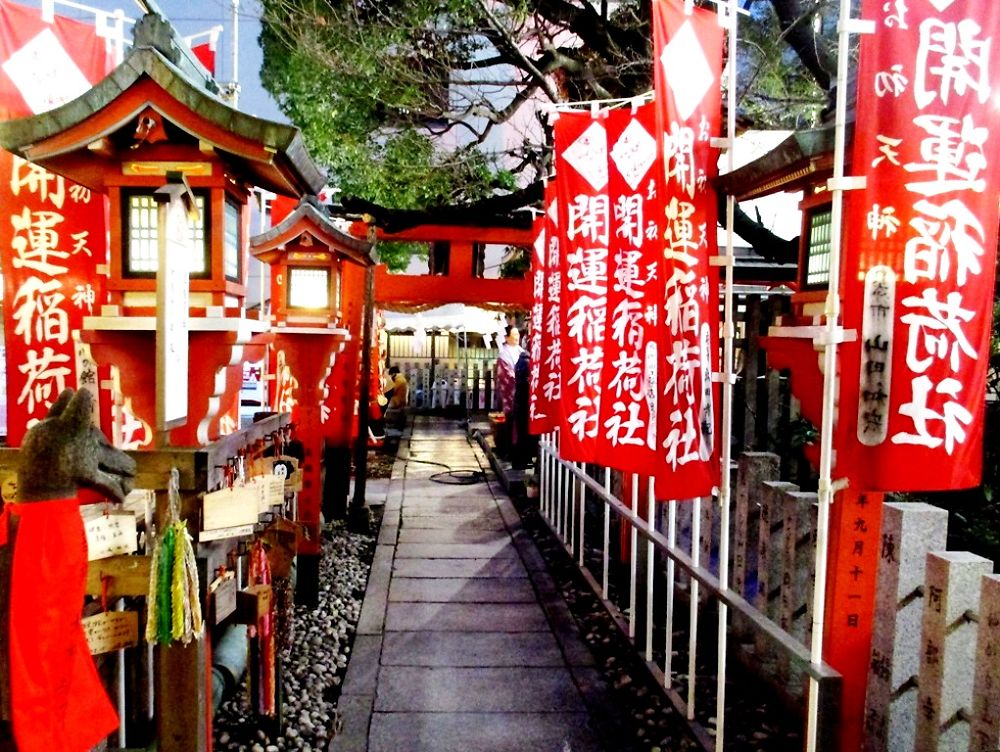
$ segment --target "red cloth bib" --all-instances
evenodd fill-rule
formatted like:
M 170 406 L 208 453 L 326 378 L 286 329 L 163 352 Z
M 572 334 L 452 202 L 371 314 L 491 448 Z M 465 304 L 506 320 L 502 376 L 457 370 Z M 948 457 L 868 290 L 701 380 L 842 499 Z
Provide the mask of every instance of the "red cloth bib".
M 87 566 L 87 546 L 77 498 L 7 505 L 4 510 L 20 518 L 13 550 L 10 595 L 10 629 L 9 642 L 12 724 L 18 752 L 85 752 L 118 727 L 118 719 L 94 665 L 81 624 Z

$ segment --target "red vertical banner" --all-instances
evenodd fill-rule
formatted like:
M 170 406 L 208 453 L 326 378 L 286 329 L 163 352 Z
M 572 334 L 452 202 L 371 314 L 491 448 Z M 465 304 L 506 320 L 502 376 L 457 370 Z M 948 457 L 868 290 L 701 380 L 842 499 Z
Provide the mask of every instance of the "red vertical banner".
M 547 254 L 545 226 L 545 217 L 543 213 L 533 221 L 532 272 L 533 300 L 531 318 L 531 331 L 529 345 L 530 360 L 528 425 L 531 434 L 541 434 L 551 429 L 551 422 L 548 412 L 548 405 L 543 399 L 540 387 L 544 354 L 544 341 L 547 273 L 546 268 Z
M 608 194 L 607 136 L 603 119 L 586 112 L 562 112 L 556 121 L 554 131 L 556 159 L 560 254 L 562 258 L 561 281 L 561 440 L 560 453 L 563 459 L 582 462 L 593 462 L 604 457 L 600 450 L 603 438 L 599 425 L 608 282 L 608 249 L 610 226 L 610 210 Z
M 533 418 L 529 425 L 531 433 L 538 434 L 552 430 L 559 425 L 562 410 L 561 399 L 561 283 L 562 262 L 559 251 L 560 247 L 558 209 L 555 182 L 550 180 L 545 185 L 544 212 L 542 218 L 544 286 L 544 304 L 542 310 L 542 319 L 538 322 L 541 338 L 538 362 L 539 370 L 536 387 L 533 381 L 532 392 L 536 407 L 536 413 L 545 415 L 545 419 Z M 538 281 L 536 277 L 536 295 Z M 532 352 L 533 364 L 535 356 Z
M 997 149 L 996 84 L 1000 82 L 1000 57 L 997 53 L 1000 4 L 964 0 L 913 3 L 865 1 L 863 17 L 876 21 L 876 33 L 862 38 L 854 144 L 853 173 L 867 176 L 867 190 L 848 193 L 844 266 L 844 327 L 858 331 L 858 341 L 843 348 L 839 423 L 843 433 L 838 472 L 862 490 L 910 491 L 962 488 L 978 485 L 981 479 L 983 426 L 996 258 L 1000 173 Z
M 660 399 L 658 414 L 661 459 L 656 480 L 656 497 L 676 499 L 708 495 L 719 482 L 719 464 L 716 397 L 712 377 L 719 364 L 718 326 L 719 316 L 718 285 L 708 259 L 717 254 L 717 213 L 715 193 L 709 182 L 716 172 L 717 154 L 710 141 L 720 129 L 723 31 L 714 12 L 695 7 L 686 15 L 683 0 L 654 0 L 654 72 L 657 109 L 657 129 L 661 139 L 664 180 L 662 200 L 663 238 L 664 343 L 660 362 Z
M 602 463 L 624 471 L 650 474 L 658 461 L 657 430 L 658 374 L 660 355 L 658 343 L 663 301 L 661 213 L 658 202 L 660 172 L 657 147 L 655 105 L 649 103 L 633 111 L 627 108 L 609 111 L 606 121 L 608 140 L 608 190 L 611 206 L 611 227 L 608 256 L 609 271 L 600 428 L 610 450 Z
M 97 313 L 104 300 L 103 278 L 97 274 L 97 265 L 107 265 L 107 199 L 8 153 L 0 151 L 0 252 L 4 282 L 4 310 L 7 375 L 7 443 L 18 446 L 27 428 L 46 415 L 49 407 L 64 387 L 95 387 L 93 369 L 83 369 L 79 379 L 73 334 L 81 328 L 83 317 Z M 112 60 L 93 26 L 57 17 L 52 25 L 42 22 L 39 11 L 4 2 L 0 7 L 0 116 L 13 119 L 45 111 L 78 97 L 112 68 Z

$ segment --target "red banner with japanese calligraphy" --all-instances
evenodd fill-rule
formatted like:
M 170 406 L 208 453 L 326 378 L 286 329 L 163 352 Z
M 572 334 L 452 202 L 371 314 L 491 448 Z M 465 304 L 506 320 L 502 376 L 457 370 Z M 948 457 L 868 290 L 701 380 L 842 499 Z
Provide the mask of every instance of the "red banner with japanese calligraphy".
M 545 401 L 541 389 L 542 370 L 544 354 L 547 268 L 547 247 L 545 227 L 546 223 L 545 214 L 535 218 L 533 223 L 532 270 L 533 302 L 531 316 L 531 328 L 529 344 L 530 365 L 529 378 L 529 399 L 528 420 L 529 431 L 533 434 L 540 434 L 551 430 L 554 424 L 549 415 L 549 402 Z
M 56 16 L 51 24 L 44 22 L 38 9 L 24 7 L 8 1 L 0 4 L 0 119 L 13 119 L 50 110 L 74 99 L 106 75 L 114 65 L 105 40 L 98 37 L 94 26 L 70 19 Z
M 81 328 L 82 317 L 96 313 L 103 302 L 103 280 L 96 272 L 97 265 L 107 265 L 107 199 L 8 153 L 0 151 L 0 205 L 5 210 L 0 226 L 0 254 L 2 258 L 7 376 L 7 443 L 17 446 L 29 426 L 46 415 L 49 406 L 64 387 L 97 388 L 94 369 L 83 365 L 80 369 L 72 334 Z M 83 93 L 111 69 L 112 60 L 93 26 L 57 17 L 52 25 L 42 21 L 39 11 L 4 2 L 0 7 L 0 112 L 5 117 L 23 117 L 57 107 Z
M 542 308 L 542 318 L 537 322 L 541 336 L 537 382 L 532 381 L 532 398 L 536 415 L 545 417 L 532 417 L 529 426 L 530 433 L 537 434 L 550 431 L 559 426 L 562 411 L 561 396 L 562 392 L 561 381 L 561 268 L 558 207 L 555 180 L 546 182 L 542 223 L 542 235 L 544 239 L 542 267 L 544 271 L 544 300 Z M 535 363 L 535 355 L 532 351 L 532 362 Z M 534 263 L 540 262 L 537 256 Z M 538 281 L 536 277 L 536 294 Z
M 721 87 L 723 33 L 714 12 L 696 8 L 686 15 L 683 0 L 654 0 L 654 77 L 664 175 L 663 204 L 663 263 L 664 325 L 660 372 L 661 399 L 658 408 L 659 435 L 661 459 L 656 480 L 656 497 L 674 499 L 708 495 L 719 482 L 719 465 L 716 390 L 711 379 L 719 364 L 718 331 L 719 307 L 718 285 L 708 259 L 717 254 L 717 213 L 715 193 L 709 182 L 716 172 L 717 153 L 710 140 L 718 134 L 721 118 Z
M 608 249 L 610 222 L 608 193 L 607 138 L 603 119 L 588 112 L 562 112 L 556 121 L 554 130 L 560 254 L 562 259 L 561 280 L 561 389 L 560 454 L 563 459 L 582 462 L 594 462 L 606 456 L 601 450 L 603 436 L 599 426 L 608 281 Z
M 862 490 L 911 491 L 977 486 L 981 479 L 983 425 L 996 259 L 1000 165 L 997 158 L 996 86 L 1000 81 L 1000 4 L 972 0 L 897 2 L 864 3 L 864 17 L 876 21 L 876 33 L 862 37 L 852 172 L 867 177 L 867 189 L 848 193 L 845 227 L 844 322 L 859 338 L 843 347 L 839 423 L 843 434 L 837 469 Z
M 602 463 L 624 471 L 650 474 L 658 461 L 657 418 L 660 321 L 663 301 L 661 211 L 658 204 L 659 186 L 662 177 L 658 158 L 655 105 L 650 103 L 633 110 L 626 108 L 609 111 L 605 120 L 608 137 L 608 191 L 611 207 L 608 261 L 609 269 L 600 426 L 610 451 Z

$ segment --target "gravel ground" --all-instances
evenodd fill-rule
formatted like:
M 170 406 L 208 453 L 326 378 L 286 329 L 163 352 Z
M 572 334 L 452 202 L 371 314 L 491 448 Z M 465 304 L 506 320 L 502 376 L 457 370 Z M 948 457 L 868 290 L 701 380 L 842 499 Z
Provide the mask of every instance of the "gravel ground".
M 320 580 L 319 608 L 312 611 L 295 606 L 292 646 L 282 653 L 284 700 L 284 723 L 275 730 L 277 724 L 256 718 L 250 711 L 246 681 L 233 697 L 223 702 L 214 720 L 215 750 L 238 752 L 275 752 L 279 750 L 326 751 L 338 720 L 335 708 L 351 649 L 374 550 L 379 520 L 373 522 L 373 536 L 361 536 L 347 532 L 342 522 L 334 523 L 331 530 L 324 535 Z

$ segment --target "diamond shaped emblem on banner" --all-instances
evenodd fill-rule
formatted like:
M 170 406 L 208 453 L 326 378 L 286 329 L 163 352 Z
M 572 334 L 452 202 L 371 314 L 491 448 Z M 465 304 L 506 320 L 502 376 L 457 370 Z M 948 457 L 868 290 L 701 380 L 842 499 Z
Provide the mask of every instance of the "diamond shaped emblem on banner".
M 943 12 L 953 4 L 955 0 L 929 0 L 933 6 L 937 9 L 938 12 Z
M 563 152 L 563 158 L 571 166 L 596 190 L 602 190 L 608 183 L 607 159 L 607 139 L 605 129 L 601 124 L 594 122 Z
M 666 83 L 672 93 L 681 121 L 687 121 L 715 83 L 715 76 L 691 22 L 687 20 L 664 48 L 660 58 Z
M 74 99 L 91 88 L 90 83 L 50 29 L 45 29 L 9 57 L 2 65 L 3 70 L 15 85 L 31 110 L 36 114 L 50 110 Z
M 558 201 L 553 199 L 550 203 L 547 209 L 547 214 L 550 220 L 554 225 L 558 226 Z
M 611 150 L 610 156 L 618 168 L 622 176 L 630 187 L 635 191 L 656 159 L 656 140 L 636 119 L 632 119 L 623 131 Z

